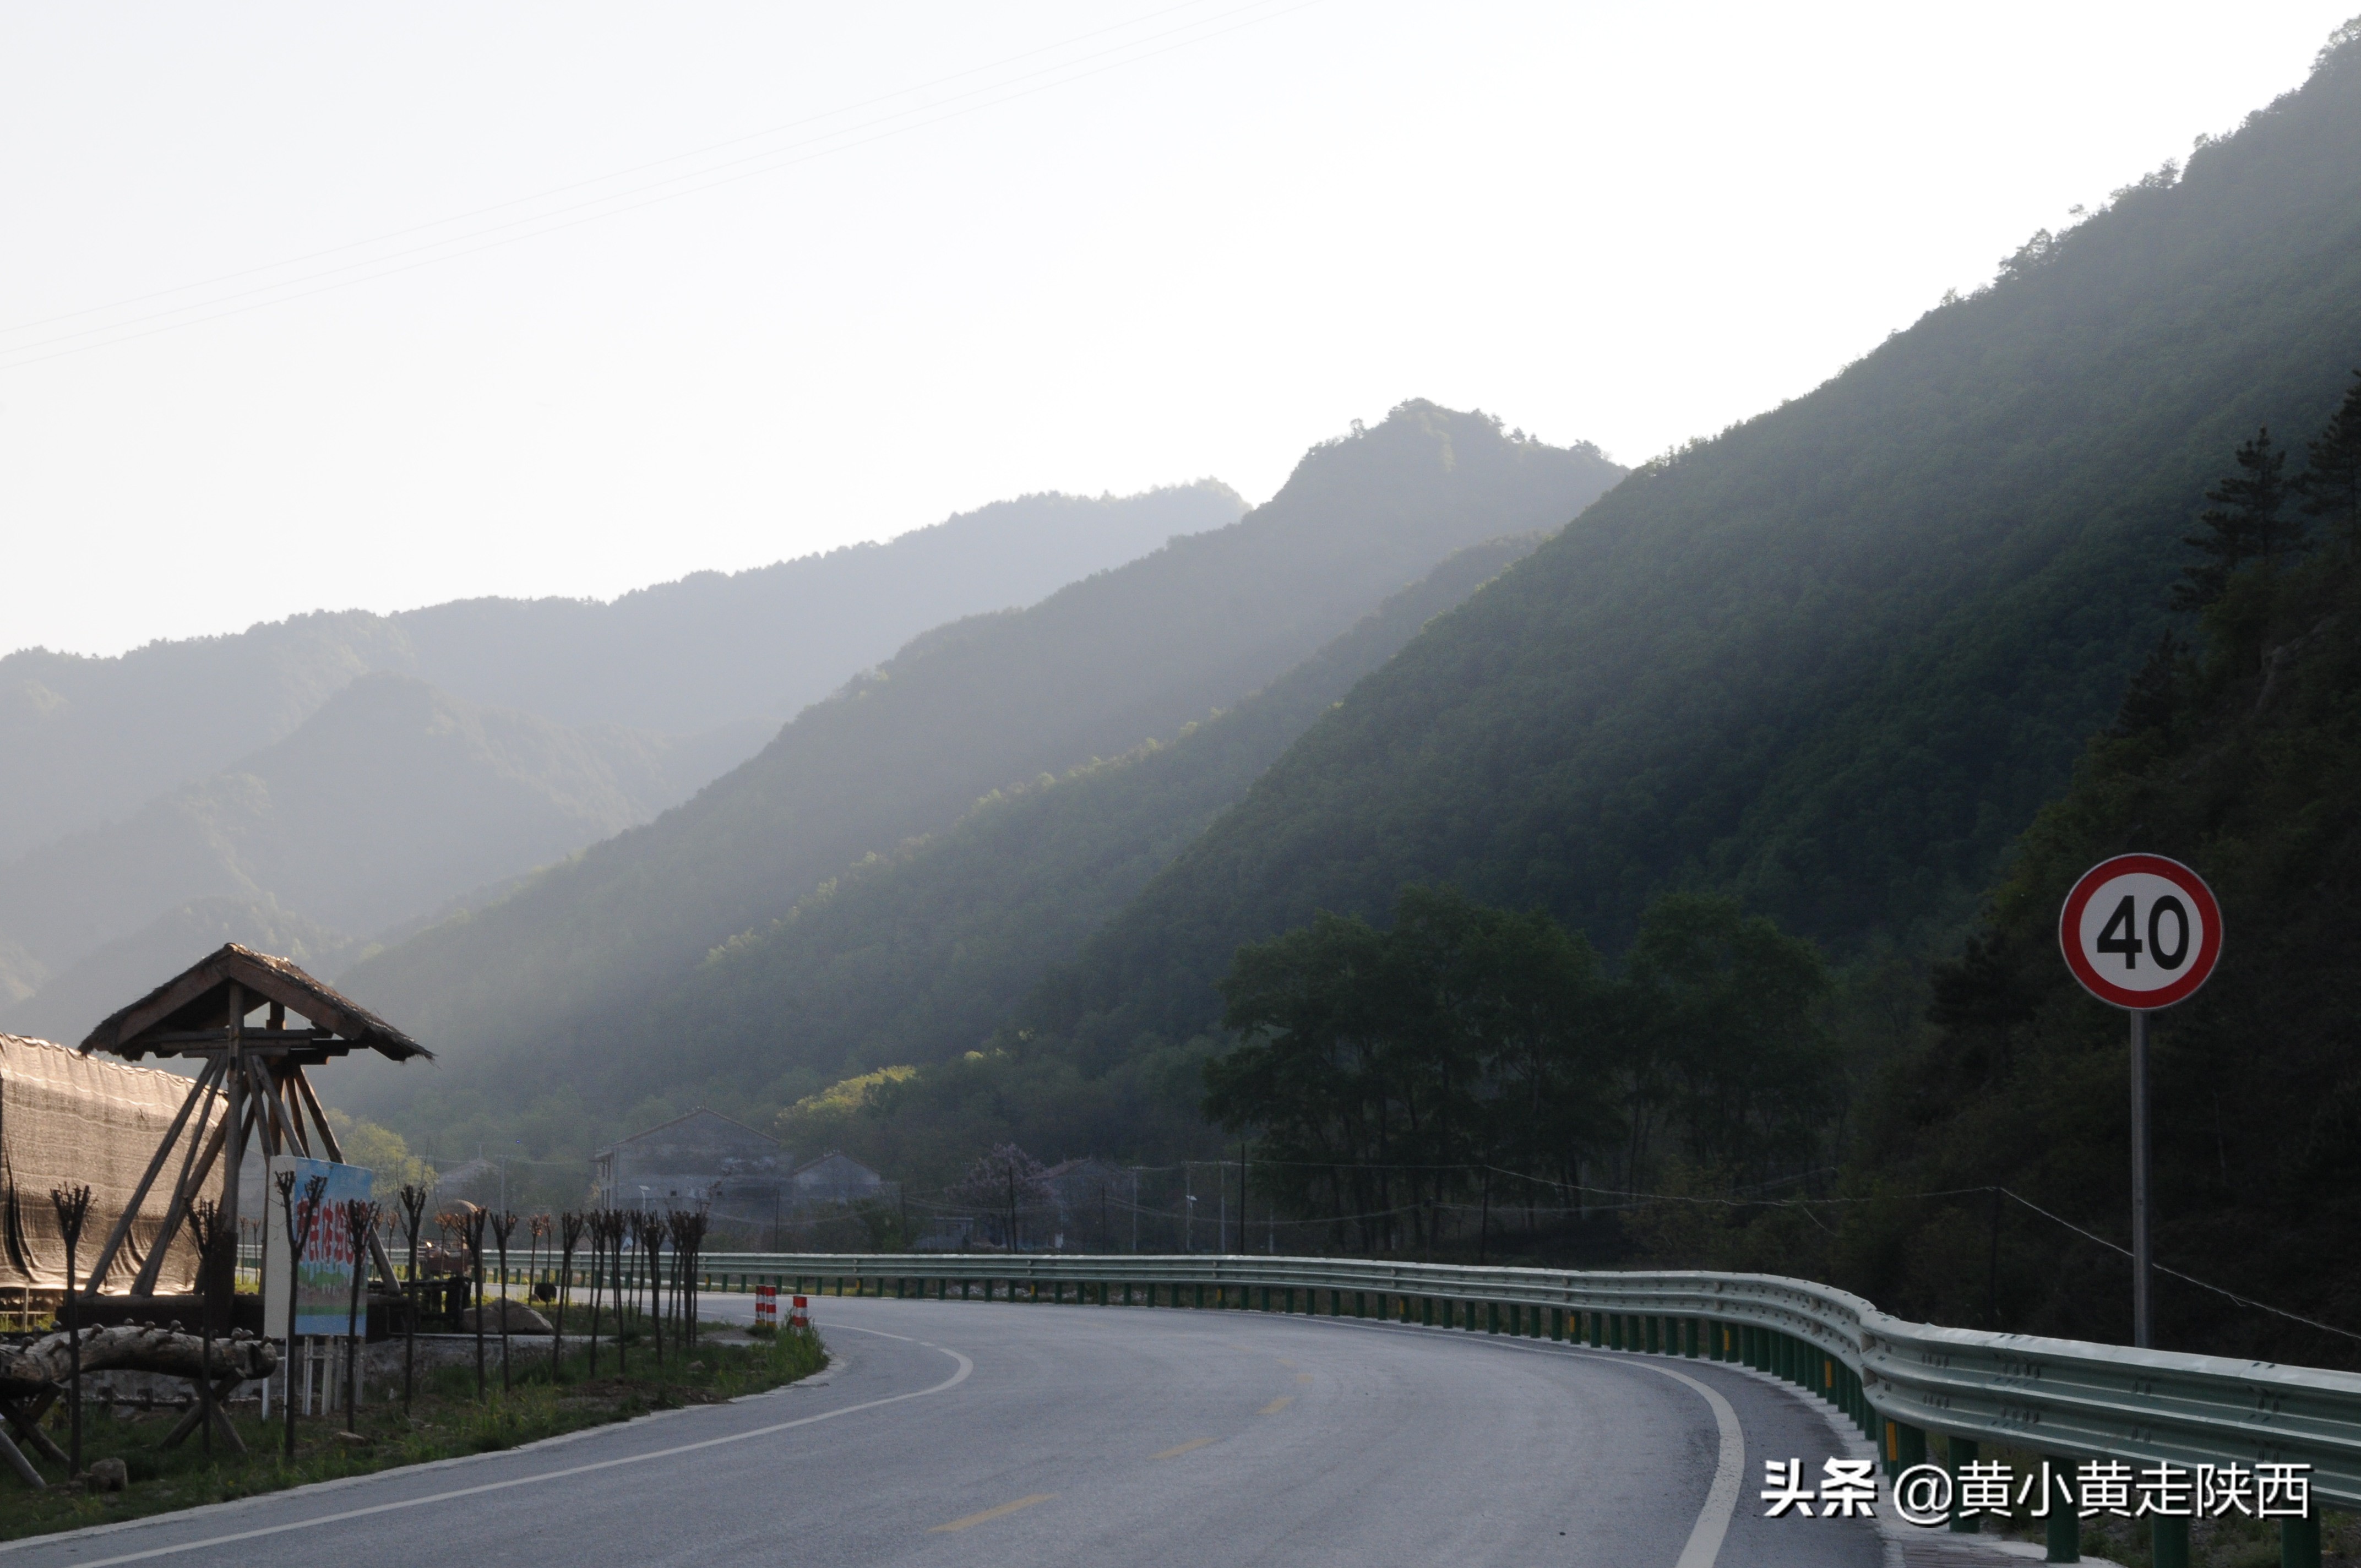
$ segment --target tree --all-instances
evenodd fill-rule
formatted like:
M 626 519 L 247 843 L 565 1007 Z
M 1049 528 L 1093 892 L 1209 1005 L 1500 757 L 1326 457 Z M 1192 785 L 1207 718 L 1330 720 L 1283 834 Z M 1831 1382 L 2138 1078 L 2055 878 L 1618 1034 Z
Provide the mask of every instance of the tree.
M 1818 1012 L 1832 985 L 1818 950 L 1808 940 L 1786 935 L 1766 917 L 1745 917 L 1735 899 L 1686 894 L 1660 897 L 1644 916 L 1628 966 L 1640 1054 L 1661 1068 L 1668 1112 L 1690 1159 L 1741 1181 L 1808 1153 L 1837 1082 L 1837 1058 Z
M 2274 444 L 2265 426 L 2253 440 L 2240 444 L 2234 458 L 2237 470 L 2204 494 L 2213 504 L 2198 518 L 2207 532 L 2182 540 L 2206 558 L 2183 569 L 2184 582 L 2175 587 L 2174 609 L 2201 609 L 2221 599 L 2234 573 L 2250 560 L 2271 562 L 2301 543 L 2304 525 L 2281 520 L 2290 493 L 2282 475 L 2286 453 Z
M 2356 381 L 2319 436 L 2307 445 L 2308 467 L 2294 487 L 2303 499 L 2301 510 L 2308 515 L 2323 519 L 2348 549 L 2361 546 L 2361 370 L 2355 371 Z
M 1005 1220 L 1006 1246 L 1012 1253 L 1017 1249 L 1021 1236 L 1020 1217 L 1026 1208 L 1037 1208 L 1048 1202 L 1049 1193 L 1044 1168 L 1022 1148 L 1011 1142 L 994 1146 L 979 1157 L 952 1191 L 955 1199 L 998 1214 Z
M 1205 1066 L 1206 1113 L 1234 1132 L 1254 1131 L 1269 1187 L 1302 1210 L 1328 1209 L 1341 1242 L 1350 1214 L 1367 1248 L 1392 1245 L 1404 1198 L 1417 1214 L 1474 1189 L 1483 1193 L 1487 1230 L 1496 1168 L 1576 1177 L 1584 1154 L 1613 1135 L 1612 1112 L 1597 1091 L 1608 988 L 1589 944 L 1542 914 L 1489 909 L 1450 889 L 1411 886 L 1397 895 L 1392 928 L 1381 933 L 1363 920 L 1322 914 L 1311 926 L 1239 950 L 1224 983 L 1224 1024 L 1242 1042 Z

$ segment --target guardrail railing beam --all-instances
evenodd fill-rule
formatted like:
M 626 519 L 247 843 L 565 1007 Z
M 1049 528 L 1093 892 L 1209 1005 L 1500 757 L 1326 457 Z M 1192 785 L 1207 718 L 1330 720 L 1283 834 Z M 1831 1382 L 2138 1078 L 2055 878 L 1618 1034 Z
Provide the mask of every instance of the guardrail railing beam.
M 1259 1308 L 1312 1313 L 1539 1337 L 1597 1348 L 1710 1359 L 1757 1368 L 1828 1400 L 1883 1445 L 1883 1424 L 1952 1439 L 2151 1464 L 2308 1464 L 2312 1496 L 2323 1504 L 2361 1508 L 2361 1375 L 1908 1322 L 1837 1288 L 1782 1277 L 1689 1271 L 1558 1271 L 1328 1258 L 1204 1255 L 1180 1255 L 708 1254 L 705 1264 L 718 1275 L 792 1279 L 797 1293 L 883 1294 L 890 1278 L 898 1296 L 934 1281 L 937 1300 L 955 1284 L 961 1299 L 1061 1301 L 1138 1303 L 1147 1307 Z M 2303 1561 L 2300 1530 L 2287 1547 Z

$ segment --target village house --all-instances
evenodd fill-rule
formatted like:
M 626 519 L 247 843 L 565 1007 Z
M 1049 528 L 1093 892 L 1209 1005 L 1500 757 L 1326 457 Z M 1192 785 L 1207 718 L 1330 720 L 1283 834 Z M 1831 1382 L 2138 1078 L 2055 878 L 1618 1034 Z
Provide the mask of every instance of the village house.
M 702 1108 L 620 1140 L 593 1156 L 591 1201 L 599 1207 L 639 1208 L 704 1207 L 717 1230 L 757 1245 L 770 1245 L 782 1226 L 807 1220 L 816 1212 L 875 1201 L 898 1201 L 899 1187 L 858 1160 L 832 1150 L 800 1165 L 777 1140 L 722 1114 Z

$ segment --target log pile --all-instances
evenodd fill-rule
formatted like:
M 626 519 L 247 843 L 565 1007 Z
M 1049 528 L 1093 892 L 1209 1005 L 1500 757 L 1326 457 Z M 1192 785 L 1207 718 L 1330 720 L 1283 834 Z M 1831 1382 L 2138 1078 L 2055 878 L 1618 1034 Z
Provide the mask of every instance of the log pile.
M 258 1379 L 270 1375 L 279 1365 L 278 1349 L 272 1342 L 246 1335 L 243 1331 L 212 1341 L 210 1364 L 204 1358 L 204 1341 L 197 1335 L 151 1325 L 119 1325 L 82 1330 L 81 1364 L 82 1372 L 134 1371 L 195 1379 L 209 1375 L 215 1381 L 226 1378 Z M 0 1397 L 25 1398 L 64 1384 L 71 1376 L 71 1335 L 60 1331 L 21 1347 L 0 1345 Z

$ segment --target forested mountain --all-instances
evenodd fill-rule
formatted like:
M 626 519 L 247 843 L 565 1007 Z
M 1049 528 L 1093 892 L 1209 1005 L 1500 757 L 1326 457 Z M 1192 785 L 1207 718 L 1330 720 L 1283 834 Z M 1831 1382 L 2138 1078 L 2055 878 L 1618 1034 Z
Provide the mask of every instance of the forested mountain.
M 474 703 L 527 710 L 567 725 L 616 724 L 675 736 L 707 733 L 719 772 L 752 752 L 787 718 L 926 629 L 967 614 L 1032 603 L 1062 585 L 1140 556 L 1174 536 L 1227 526 L 1245 506 L 1224 485 L 1205 481 L 1120 499 L 1038 495 L 994 504 L 879 544 L 861 544 L 731 575 L 704 572 L 611 601 L 474 599 L 389 616 L 349 611 L 303 615 L 227 636 L 155 643 L 114 659 L 30 650 L 0 657 L 0 862 L 73 831 L 131 813 L 168 788 L 201 779 L 286 736 L 347 683 L 371 670 L 413 674 Z
M 430 930 L 349 971 L 351 992 L 462 1061 L 490 1042 L 526 1056 L 574 1039 L 686 972 L 714 946 L 783 916 L 828 878 L 911 837 L 946 828 L 986 794 L 1129 751 L 1268 685 L 1455 551 L 1506 532 L 1562 525 L 1621 475 L 1592 448 L 1560 449 L 1505 433 L 1491 418 L 1411 402 L 1379 424 L 1313 448 L 1274 499 L 1229 528 L 1180 539 L 1132 565 L 1073 585 L 1027 610 L 971 618 L 922 637 L 875 673 L 805 712 L 760 754 L 686 806 L 541 875 L 501 904 Z
M 285 738 L 211 777 L 170 791 L 120 821 L 66 837 L 0 868 L 0 981 L 20 999 L 71 965 L 85 965 L 75 991 L 106 987 L 115 999 L 83 1018 L 65 1011 L 59 996 L 7 1012 L 11 1025 L 82 1027 L 221 942 L 190 946 L 227 924 L 271 936 L 286 926 L 315 959 L 443 905 L 458 894 L 550 861 L 655 815 L 708 775 L 713 763 L 689 745 L 606 725 L 574 730 L 529 714 L 478 707 L 406 676 L 377 674 L 353 680 Z M 184 949 L 177 964 L 150 968 L 164 951 Z
M 2137 182 L 2064 236 L 2037 235 L 1983 291 L 1944 302 L 1811 394 L 1642 468 L 1531 558 L 1416 641 L 1321 721 L 1019 1013 L 1010 1047 L 1088 1074 L 1211 1031 L 1221 1012 L 1215 987 L 1236 948 L 1336 910 L 1380 918 L 1406 883 L 1448 883 L 1489 905 L 1545 908 L 1614 953 L 1661 890 L 1717 889 L 1847 958 L 1881 950 L 1925 951 L 1961 927 L 2014 838 L 2056 792 L 2169 615 L 2160 570 L 2237 439 L 2316 421 L 2361 352 L 2361 47 L 2348 40 L 2303 85 L 2189 160 Z
M 1858 1193 L 1887 1201 L 1856 1207 L 1829 1263 L 1894 1309 L 1946 1321 L 2115 1339 L 2128 1335 L 2128 1272 L 2121 1256 L 2048 1221 L 2027 1202 L 2119 1243 L 2127 1239 L 2129 1145 L 2125 1014 L 2085 995 L 2061 962 L 2057 923 L 2065 894 L 2086 868 L 2118 852 L 2158 852 L 2194 867 L 2218 895 L 2225 935 L 2217 972 L 2191 1001 L 2151 1015 L 2150 1038 L 2156 1256 L 2159 1265 L 2348 1330 L 2361 1326 L 2361 1273 L 2349 1246 L 2361 1203 L 2361 929 L 2347 915 L 2361 872 L 2361 383 L 2341 417 L 2342 470 L 2313 518 L 2311 562 L 2253 560 L 2228 581 L 2192 641 L 2160 643 L 2130 686 L 2114 723 L 2091 743 L 2070 788 L 2037 819 L 1960 959 L 1937 971 L 1934 1038 L 1891 1073 L 1855 1163 Z M 2155 1280 L 2158 1344 L 2313 1365 L 2354 1365 L 2353 1338 L 2241 1306 L 2172 1274 Z M 2279 521 L 2305 521 L 2289 496 Z
M 1261 692 L 1126 755 L 988 796 L 949 829 L 842 872 L 769 926 L 731 938 L 680 980 L 602 1029 L 591 1025 L 566 1046 L 576 1083 L 601 1074 L 595 1099 L 612 1105 L 707 1084 L 708 1099 L 793 1101 L 836 1080 L 891 1065 L 937 1063 L 983 1045 L 1009 1010 L 1051 965 L 1062 960 L 1246 788 L 1311 721 L 1420 630 L 1541 543 L 1539 532 L 1463 549 Z M 667 1047 L 656 1057 L 632 1047 L 660 1036 Z

